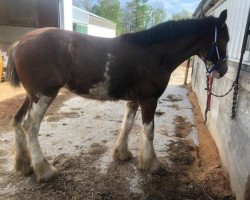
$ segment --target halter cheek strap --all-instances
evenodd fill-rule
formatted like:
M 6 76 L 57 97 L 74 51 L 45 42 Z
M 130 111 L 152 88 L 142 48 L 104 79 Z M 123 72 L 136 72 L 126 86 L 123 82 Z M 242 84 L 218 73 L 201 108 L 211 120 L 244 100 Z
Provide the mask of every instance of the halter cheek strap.
M 213 44 L 215 47 L 217 55 L 217 58 L 220 59 L 220 57 L 217 44 L 217 33 L 218 35 L 217 30 L 217 26 L 215 26 L 215 30 L 214 39 L 214 43 Z

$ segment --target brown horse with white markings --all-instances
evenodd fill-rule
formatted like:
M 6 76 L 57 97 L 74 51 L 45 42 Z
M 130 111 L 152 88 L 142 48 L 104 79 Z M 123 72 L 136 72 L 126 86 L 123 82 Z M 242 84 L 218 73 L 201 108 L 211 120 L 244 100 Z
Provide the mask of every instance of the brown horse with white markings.
M 209 17 L 202 19 L 195 19 L 165 22 L 147 30 L 135 33 L 125 34 L 112 39 L 99 38 L 54 28 L 39 29 L 25 35 L 10 48 L 8 66 L 8 76 L 12 85 L 18 86 L 21 82 L 27 93 L 22 106 L 13 119 L 13 123 L 15 135 L 15 169 L 25 175 L 35 172 L 38 180 L 46 180 L 56 175 L 56 170 L 45 158 L 38 141 L 38 134 L 41 122 L 48 108 L 57 95 L 60 88 L 64 87 L 84 97 L 101 100 L 123 100 L 128 101 L 125 115 L 120 134 L 115 144 L 113 156 L 116 160 L 128 160 L 132 155 L 128 148 L 128 135 L 133 125 L 136 112 L 140 105 L 141 110 L 143 127 L 141 153 L 139 157 L 139 169 L 154 172 L 163 167 L 162 163 L 158 160 L 154 150 L 153 142 L 154 134 L 154 116 L 157 105 L 157 101 L 164 91 L 168 83 L 171 74 L 176 67 L 192 55 L 197 55 L 203 58 L 210 54 L 208 60 L 212 63 L 217 63 L 219 59 L 215 52 L 209 53 L 213 45 L 215 30 L 218 36 L 217 43 L 219 54 L 225 57 L 227 43 L 229 39 L 228 31 L 225 22 L 227 14 L 224 10 L 219 18 Z M 227 61 L 220 63 L 219 69 L 213 72 L 213 76 L 222 77 L 227 71 Z

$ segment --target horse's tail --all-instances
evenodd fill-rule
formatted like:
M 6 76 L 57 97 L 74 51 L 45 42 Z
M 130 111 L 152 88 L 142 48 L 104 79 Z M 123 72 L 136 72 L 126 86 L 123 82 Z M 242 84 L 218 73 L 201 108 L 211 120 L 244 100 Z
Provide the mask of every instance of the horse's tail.
M 12 44 L 8 50 L 8 59 L 6 75 L 7 75 L 7 80 L 9 80 L 11 85 L 15 87 L 21 86 L 20 85 L 20 80 L 17 74 L 15 65 L 14 61 L 14 57 L 15 51 L 16 48 L 19 43 L 19 41 L 16 41 L 16 42 Z

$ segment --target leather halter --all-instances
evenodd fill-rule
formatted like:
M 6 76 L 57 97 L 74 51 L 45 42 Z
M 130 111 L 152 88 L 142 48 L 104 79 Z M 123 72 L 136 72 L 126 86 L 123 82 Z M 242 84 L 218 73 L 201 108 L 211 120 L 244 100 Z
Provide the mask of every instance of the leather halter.
M 213 45 L 208 56 L 206 56 L 205 60 L 204 58 L 204 62 L 206 67 L 207 74 L 211 74 L 214 70 L 216 70 L 221 66 L 219 65 L 223 62 L 226 62 L 228 60 L 228 56 L 226 56 L 223 58 L 220 57 L 220 53 L 219 53 L 217 40 L 218 38 L 218 33 L 217 28 L 215 25 L 214 40 Z M 215 51 L 217 56 L 217 60 L 215 64 L 210 68 L 207 66 L 207 60 L 209 60 L 214 52 Z

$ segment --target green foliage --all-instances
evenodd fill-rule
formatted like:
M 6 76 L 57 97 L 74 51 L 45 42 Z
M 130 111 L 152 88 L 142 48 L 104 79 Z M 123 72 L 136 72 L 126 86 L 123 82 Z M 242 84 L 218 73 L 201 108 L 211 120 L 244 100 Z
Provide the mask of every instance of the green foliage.
M 192 17 L 192 14 L 186 10 L 184 9 L 183 8 L 182 12 L 173 14 L 172 16 L 172 20 L 176 20 L 187 19 Z
M 164 9 L 163 10 L 163 5 L 159 3 L 157 3 L 153 6 L 150 6 L 149 18 L 147 26 L 148 27 L 146 28 L 151 27 L 163 22 L 166 18 L 166 13 Z
M 86 11 L 91 11 L 92 7 L 93 0 L 82 0 L 83 7 L 84 7 Z
M 127 2 L 124 10 L 123 17 L 123 27 L 125 32 L 130 32 L 139 31 L 145 29 L 146 25 L 147 17 L 148 19 L 147 14 L 149 10 L 149 8 L 147 4 L 143 1 L 139 0 L 132 0 L 131 2 Z
M 119 0 L 99 0 L 99 3 L 92 8 L 92 12 L 100 16 L 116 23 L 117 27 L 117 31 L 120 32 L 121 30 L 121 24 L 120 19 L 121 15 L 120 2 Z
M 166 14 L 165 15 L 165 11 L 162 7 L 158 6 L 151 6 L 147 4 L 147 0 L 133 0 L 131 1 L 126 3 L 126 7 L 123 11 L 122 21 L 123 29 L 124 32 L 131 32 L 140 31 L 155 25 L 162 22 L 165 18 Z
M 153 26 L 162 22 L 165 20 L 166 16 L 165 10 L 164 10 L 162 5 L 159 2 L 154 5 L 149 5 L 147 0 L 127 0 L 125 7 L 123 10 L 120 6 L 120 0 L 99 0 L 96 5 L 92 6 L 92 0 L 82 0 L 87 5 L 84 7 L 91 7 L 90 12 L 91 12 L 116 23 L 117 33 L 120 34 L 127 32 L 131 32 L 140 31 Z

